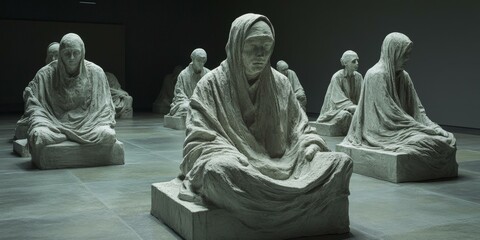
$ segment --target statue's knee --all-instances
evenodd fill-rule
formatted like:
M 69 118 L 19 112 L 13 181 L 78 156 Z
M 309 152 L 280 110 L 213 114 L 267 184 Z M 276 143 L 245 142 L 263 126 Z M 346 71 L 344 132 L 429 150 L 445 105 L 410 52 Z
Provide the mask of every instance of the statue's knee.
M 102 126 L 97 128 L 97 131 L 99 131 L 99 134 L 101 138 L 100 142 L 103 143 L 107 144 L 111 144 L 115 143 L 116 139 L 116 135 L 114 130 L 111 127 L 107 126 Z

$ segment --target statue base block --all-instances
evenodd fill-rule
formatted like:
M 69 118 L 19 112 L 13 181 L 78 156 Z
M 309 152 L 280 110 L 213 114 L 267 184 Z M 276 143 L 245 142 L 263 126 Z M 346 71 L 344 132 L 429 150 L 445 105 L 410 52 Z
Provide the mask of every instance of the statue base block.
M 30 154 L 27 143 L 27 139 L 18 139 L 20 140 L 15 140 L 13 143 L 13 149 L 14 153 L 15 153 L 22 157 L 30 157 Z
M 325 123 L 321 123 L 314 121 L 310 121 L 309 124 L 311 127 L 315 127 L 317 131 L 318 134 L 322 136 L 345 136 L 348 132 L 348 128 L 346 128 L 333 124 Z
M 79 144 L 75 142 L 67 141 L 58 144 L 48 145 L 42 148 L 37 149 L 35 152 L 32 152 L 32 161 L 34 165 L 41 169 L 75 168 L 78 167 L 89 167 L 111 165 L 120 165 L 124 164 L 124 144 L 117 140 L 114 144 Z
M 180 130 L 182 130 L 186 129 L 186 117 L 179 117 L 167 115 L 165 115 L 164 118 L 164 127 Z
M 337 144 L 336 147 L 336 151 L 345 153 L 351 157 L 354 163 L 353 172 L 359 174 L 395 183 L 404 182 L 428 180 L 441 178 L 456 177 L 458 174 L 458 165 L 455 159 L 455 151 L 451 156 L 447 156 L 446 159 L 435 159 L 435 161 L 447 162 L 442 169 L 433 168 L 433 167 L 423 161 L 419 160 L 420 156 L 416 156 L 412 154 L 362 148 L 349 145 Z
M 349 232 L 348 204 L 348 197 L 338 199 L 334 202 L 330 204 L 324 209 L 318 210 L 320 214 L 316 214 L 314 218 L 304 219 L 305 224 L 302 225 L 302 229 L 286 232 L 279 229 L 275 232 L 262 232 L 260 228 L 255 230 L 248 228 L 237 219 L 224 209 L 220 209 L 181 200 L 178 197 L 181 182 L 178 178 L 168 182 L 155 183 L 151 186 L 152 192 L 151 214 L 163 222 L 170 227 L 186 240 L 223 239 L 282 239 L 329 234 L 337 234 Z

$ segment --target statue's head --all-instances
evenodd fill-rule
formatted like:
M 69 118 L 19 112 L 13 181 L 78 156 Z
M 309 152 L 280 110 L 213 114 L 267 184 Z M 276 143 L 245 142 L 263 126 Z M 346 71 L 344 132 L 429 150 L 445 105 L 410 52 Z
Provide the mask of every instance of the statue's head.
M 355 52 L 351 50 L 346 50 L 348 51 L 344 52 L 340 60 L 341 63 L 344 67 L 347 72 L 351 72 L 350 73 L 355 71 L 358 70 L 359 62 L 359 58 L 356 52 Z
M 59 53 L 60 59 L 65 67 L 66 71 L 70 76 L 79 74 L 80 64 L 84 58 L 85 54 L 85 49 L 84 44 L 81 38 L 77 34 L 69 33 L 62 37 L 60 42 Z
M 273 51 L 274 40 L 272 31 L 269 25 L 265 21 L 260 20 L 253 24 L 248 30 L 245 38 L 243 44 L 242 55 L 242 59 L 243 65 L 245 69 L 245 73 L 248 79 L 253 79 L 257 77 L 263 70 L 267 65 L 269 61 L 271 55 Z
M 51 42 L 47 48 L 46 58 L 45 63 L 48 64 L 53 61 L 58 59 L 59 51 L 59 43 L 57 42 Z
M 384 40 L 382 45 L 381 56 L 381 61 L 385 62 L 395 68 L 395 71 L 399 71 L 404 70 L 406 62 L 409 60 L 412 49 L 413 44 L 411 40 L 405 35 L 397 32 L 394 32 L 387 35 Z
M 202 71 L 205 64 L 207 60 L 207 54 L 205 50 L 201 48 L 196 48 L 198 49 L 193 50 L 191 54 L 192 66 L 195 72 L 198 73 Z
M 281 60 L 277 62 L 276 67 L 277 71 L 278 71 L 284 75 L 287 76 L 288 71 L 289 67 L 289 66 L 285 61 Z

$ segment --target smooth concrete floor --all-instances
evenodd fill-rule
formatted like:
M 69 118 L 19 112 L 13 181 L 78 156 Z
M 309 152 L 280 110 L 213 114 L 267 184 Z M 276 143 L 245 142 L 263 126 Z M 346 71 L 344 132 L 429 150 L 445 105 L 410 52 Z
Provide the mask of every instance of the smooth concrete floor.
M 38 170 L 33 167 L 29 159 L 16 156 L 12 151 L 11 139 L 14 133 L 15 124 L 21 115 L 0 115 L 0 239 L 177 239 L 181 239 L 175 232 L 158 220 L 150 215 L 150 184 L 157 182 L 168 181 L 178 175 L 185 131 L 164 128 L 162 116 L 154 114 L 136 114 L 133 119 L 118 119 L 116 129 L 118 139 L 125 144 L 125 165 L 89 168 L 50 170 Z M 480 135 L 457 133 L 457 160 L 459 164 L 459 178 L 433 181 L 395 184 L 355 174 L 351 177 L 350 213 L 351 233 L 342 235 L 304 238 L 302 239 L 480 239 Z M 326 137 L 325 139 L 332 150 L 342 137 Z

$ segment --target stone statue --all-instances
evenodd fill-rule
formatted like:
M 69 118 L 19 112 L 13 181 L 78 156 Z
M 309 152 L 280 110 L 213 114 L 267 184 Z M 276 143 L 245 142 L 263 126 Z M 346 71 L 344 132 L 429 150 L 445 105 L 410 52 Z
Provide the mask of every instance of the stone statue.
M 175 84 L 176 84 L 179 73 L 183 70 L 183 66 L 178 65 L 174 68 L 173 72 L 165 76 L 163 80 L 162 87 L 158 96 L 154 102 L 153 105 L 153 109 L 152 107 L 153 112 L 163 114 L 168 114 L 170 111 L 170 106 L 172 102 L 174 95 Z
M 114 103 L 115 109 L 116 115 L 115 113 L 115 118 L 132 118 L 133 114 L 133 110 L 132 105 L 133 99 L 127 92 L 122 89 L 120 84 L 114 74 L 113 74 L 109 72 L 105 72 L 109 85 L 113 103 Z
M 20 139 L 25 139 L 27 135 L 28 125 L 28 118 L 26 118 L 23 114 L 19 121 L 17 121 L 14 138 L 15 140 Z M 48 45 L 46 53 L 46 58 L 45 62 L 47 66 L 49 64 L 53 61 L 58 60 L 59 44 L 58 42 L 53 42 Z
M 316 122 L 331 125 L 340 134 L 333 134 L 323 133 L 326 135 L 346 135 L 350 126 L 351 120 L 357 106 L 360 95 L 363 79 L 361 74 L 357 72 L 359 61 L 359 57 L 354 51 L 348 50 L 342 56 L 340 60 L 341 64 L 345 67 L 334 74 L 328 87 L 320 114 Z
M 210 70 L 204 67 L 207 60 L 207 54 L 202 48 L 196 48 L 191 54 L 191 58 L 192 62 L 183 70 L 179 73 L 175 87 L 174 96 L 169 114 L 171 116 L 182 117 L 186 116 L 189 108 L 190 98 L 198 82 L 204 75 L 210 71 Z
M 281 73 L 287 77 L 293 89 L 297 99 L 299 102 L 303 110 L 306 111 L 306 108 L 307 100 L 305 92 L 301 84 L 300 83 L 298 78 L 296 74 L 293 70 L 289 69 L 289 66 L 285 61 L 281 60 L 277 62 L 276 69 Z
M 47 49 L 46 60 L 45 59 L 45 64 L 48 64 L 53 61 L 58 59 L 59 47 L 59 43 L 57 42 L 54 42 L 50 43 Z
M 226 46 L 227 59 L 201 79 L 191 98 L 191 108 L 187 117 L 187 134 L 184 145 L 184 159 L 180 166 L 182 183 L 178 197 L 186 201 L 202 202 L 223 209 L 240 221 L 247 230 L 242 236 L 249 238 L 286 238 L 299 236 L 349 232 L 348 209 L 349 182 L 352 170 L 352 161 L 346 154 L 329 151 L 324 141 L 308 124 L 308 119 L 297 100 L 290 83 L 287 77 L 270 67 L 270 59 L 275 42 L 273 26 L 267 17 L 255 14 L 246 14 L 239 17 L 232 23 L 228 42 Z
M 91 145 L 102 144 L 111 146 L 116 143 L 115 124 L 115 110 L 111 97 L 105 73 L 100 67 L 91 62 L 85 60 L 85 47 L 83 41 L 77 34 L 69 33 L 62 38 L 59 49 L 59 60 L 51 63 L 40 69 L 24 91 L 25 109 L 25 115 L 28 119 L 29 126 L 27 134 L 28 142 L 32 159 L 37 166 L 42 164 L 42 152 L 45 147 L 69 141 L 82 145 Z M 122 164 L 123 162 L 123 147 L 122 149 Z M 74 159 L 75 155 L 67 157 Z
M 457 175 L 457 165 L 455 159 L 456 148 L 454 136 L 429 119 L 421 103 L 409 74 L 404 70 L 405 64 L 409 58 L 412 47 L 412 42 L 405 34 L 393 32 L 387 35 L 382 45 L 380 60 L 371 68 L 367 71 L 361 94 L 348 134 L 342 142 L 344 146 L 357 148 L 363 151 L 374 150 L 380 150 L 389 154 L 399 153 L 408 155 L 408 161 L 402 162 L 397 162 L 398 176 L 393 181 L 398 182 L 431 179 L 441 177 L 451 177 Z M 369 164 L 370 169 L 375 168 L 375 164 Z M 357 157 L 352 156 L 355 162 Z

